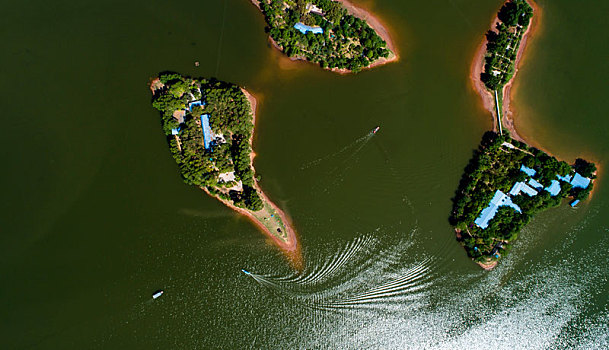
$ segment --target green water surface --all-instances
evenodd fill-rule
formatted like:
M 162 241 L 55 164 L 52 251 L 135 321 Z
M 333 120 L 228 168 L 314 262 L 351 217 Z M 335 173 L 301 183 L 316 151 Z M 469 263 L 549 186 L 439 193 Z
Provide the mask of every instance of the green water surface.
M 471 153 L 492 121 L 467 79 L 473 54 L 501 1 L 463 0 L 431 1 L 374 0 L 359 3 L 370 8 L 390 26 L 402 60 L 358 75 L 339 76 L 305 63 L 290 63 L 269 46 L 262 17 L 248 0 L 162 1 L 30 1 L 14 1 L 3 5 L 1 102 L 3 107 L 2 196 L 0 215 L 0 348 L 9 349 L 355 349 L 462 348 L 535 349 L 608 348 L 609 336 L 608 284 L 609 206 L 605 172 L 609 153 L 607 38 L 608 2 L 538 1 L 544 14 L 516 80 L 516 126 L 529 141 L 570 162 L 581 155 L 599 163 L 600 173 L 592 198 L 574 210 L 566 205 L 540 214 L 523 231 L 511 255 L 489 274 L 472 263 L 455 240 L 448 220 L 453 195 Z M 158 113 L 150 105 L 149 80 L 165 69 L 193 76 L 215 77 L 242 85 L 261 98 L 255 139 L 256 165 L 264 191 L 292 217 L 299 235 L 305 269 L 293 272 L 283 255 L 248 221 L 181 180 L 161 130 Z M 164 288 L 164 297 L 152 302 L 151 293 Z M 382 128 L 372 139 L 364 136 L 379 124 Z

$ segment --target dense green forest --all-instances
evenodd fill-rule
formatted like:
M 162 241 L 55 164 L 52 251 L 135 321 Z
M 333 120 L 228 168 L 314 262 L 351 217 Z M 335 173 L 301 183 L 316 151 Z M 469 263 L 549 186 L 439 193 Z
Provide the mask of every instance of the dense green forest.
M 453 209 L 449 222 L 459 230 L 458 239 L 465 248 L 469 256 L 478 262 L 486 262 L 497 259 L 494 254 L 506 255 L 522 227 L 530 221 L 534 214 L 548 208 L 560 205 L 563 199 L 569 196 L 581 200 L 586 199 L 593 186 L 592 182 L 586 189 L 574 188 L 567 182 L 560 181 L 561 190 L 557 196 L 551 196 L 549 192 L 542 190 L 536 196 L 520 195 L 512 197 L 514 203 L 520 207 L 522 214 L 509 207 L 501 207 L 486 229 L 482 229 L 473 222 L 487 206 L 497 189 L 507 194 L 515 183 L 526 179 L 527 175 L 520 170 L 521 164 L 536 170 L 535 179 L 545 187 L 550 185 L 557 175 L 570 175 L 576 171 L 583 176 L 593 178 L 596 168 L 594 164 L 578 158 L 573 166 L 558 160 L 542 151 L 510 138 L 509 135 L 499 135 L 493 132 L 487 132 L 483 137 L 482 142 L 467 166 L 453 201 Z
M 356 72 L 369 65 L 381 57 L 387 58 L 391 53 L 386 47 L 386 42 L 363 20 L 349 14 L 339 2 L 328 0 L 260 0 L 260 6 L 268 25 L 267 30 L 272 39 L 277 43 L 288 56 L 302 58 L 318 64 L 324 68 L 331 68 L 346 69 Z M 298 22 L 311 26 L 320 26 L 323 30 L 323 34 L 303 33 L 293 27 Z M 311 10 L 311 5 L 317 6 L 322 12 Z
M 252 112 L 248 99 L 237 85 L 212 79 L 195 79 L 172 73 L 164 73 L 159 76 L 160 83 L 155 88 L 151 106 L 161 111 L 161 123 L 172 154 L 180 168 L 181 175 L 187 184 L 206 188 L 209 192 L 223 199 L 231 201 L 237 206 L 254 211 L 260 210 L 263 206 L 261 198 L 255 188 L 250 158 L 251 148 L 249 141 L 253 131 Z M 203 145 L 203 134 L 200 119 L 201 114 L 209 114 L 210 126 L 215 134 L 223 134 L 225 142 L 217 139 L 208 150 Z M 236 181 L 224 182 L 219 179 L 219 174 L 234 171 Z M 188 103 L 202 99 L 204 106 L 194 106 L 190 111 Z M 242 182 L 242 191 L 227 190 L 235 185 L 237 180 Z M 179 123 L 174 113 L 183 114 L 183 122 Z M 180 128 L 177 136 L 172 135 L 172 129 Z
M 496 27 L 497 31 L 489 30 L 486 35 L 487 41 L 487 48 L 485 56 L 485 68 L 480 78 L 489 90 L 499 90 L 513 77 L 515 70 L 515 63 L 522 38 L 529 24 L 533 14 L 533 10 L 525 0 L 512 0 L 505 3 L 498 13 L 498 17 L 499 21 Z

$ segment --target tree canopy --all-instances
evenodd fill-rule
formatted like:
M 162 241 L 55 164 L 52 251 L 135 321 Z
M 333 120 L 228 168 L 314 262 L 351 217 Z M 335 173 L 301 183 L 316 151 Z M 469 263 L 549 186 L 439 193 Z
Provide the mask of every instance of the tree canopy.
M 206 188 L 213 194 L 227 200 L 232 200 L 233 204 L 254 211 L 262 209 L 262 201 L 254 186 L 253 172 L 250 159 L 251 148 L 250 141 L 253 132 L 252 111 L 248 99 L 237 85 L 212 79 L 196 79 L 169 72 L 159 75 L 159 81 L 164 85 L 155 91 L 152 101 L 152 106 L 161 112 L 161 124 L 172 154 L 178 165 L 184 181 L 188 184 Z M 200 118 L 201 114 L 208 114 L 211 128 L 216 135 L 222 135 L 226 142 L 219 139 L 214 140 L 208 150 L 203 145 L 203 134 Z M 234 172 L 236 179 L 241 181 L 243 190 L 226 190 L 226 184 L 219 177 L 220 173 Z M 204 105 L 187 108 L 189 103 L 200 99 Z M 174 115 L 175 111 L 184 114 L 182 124 Z M 179 129 L 179 136 L 172 135 L 172 129 Z

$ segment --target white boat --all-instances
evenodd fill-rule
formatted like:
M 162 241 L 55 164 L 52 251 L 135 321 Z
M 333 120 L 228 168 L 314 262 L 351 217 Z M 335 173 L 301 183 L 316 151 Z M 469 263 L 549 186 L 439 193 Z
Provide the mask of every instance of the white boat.
M 243 269 L 241 271 L 247 275 L 250 275 L 251 273 Z
M 164 292 L 163 290 L 160 290 L 156 292 L 152 295 L 153 299 L 157 299 L 162 296 Z
M 381 126 L 377 126 L 373 131 L 373 134 L 375 134 L 379 131 L 380 127 Z

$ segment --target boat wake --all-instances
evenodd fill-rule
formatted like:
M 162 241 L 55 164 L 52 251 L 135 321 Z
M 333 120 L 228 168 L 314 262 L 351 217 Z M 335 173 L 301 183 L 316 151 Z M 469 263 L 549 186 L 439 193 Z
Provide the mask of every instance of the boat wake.
M 375 129 L 358 138 L 340 149 L 339 150 L 325 156 L 309 162 L 304 164 L 300 168 L 300 170 L 304 170 L 316 166 L 325 161 L 335 158 L 344 153 L 348 155 L 346 160 L 344 160 L 340 163 L 343 163 L 352 158 L 368 143 L 372 137 L 376 134 L 378 127 Z
M 425 291 L 431 286 L 433 276 L 432 269 L 435 259 L 423 256 L 407 256 L 406 252 L 415 245 L 412 239 L 417 231 L 416 227 L 411 230 L 411 234 L 392 247 L 383 249 L 380 241 L 374 234 L 367 234 L 357 237 L 339 249 L 327 259 L 307 267 L 302 272 L 286 276 L 265 275 L 246 272 L 259 284 L 292 299 L 299 304 L 316 309 L 333 309 L 365 307 L 372 304 L 385 304 L 400 301 L 417 299 L 425 295 Z M 315 261 L 313 258 L 306 261 Z

